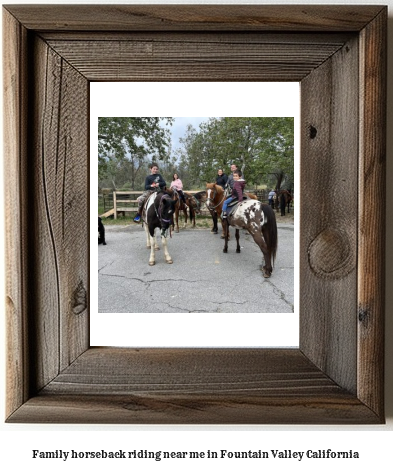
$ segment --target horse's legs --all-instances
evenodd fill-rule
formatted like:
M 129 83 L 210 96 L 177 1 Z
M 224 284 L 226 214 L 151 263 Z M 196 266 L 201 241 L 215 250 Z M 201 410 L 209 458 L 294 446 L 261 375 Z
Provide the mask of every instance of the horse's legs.
M 240 247 L 239 239 L 240 235 L 239 229 L 236 229 L 236 232 L 235 232 L 237 244 L 236 253 L 240 253 L 241 252 Z
M 160 250 L 160 248 L 158 244 L 156 234 L 154 234 L 154 249 L 156 250 Z
M 163 246 L 166 263 L 171 264 L 173 263 L 173 261 L 168 251 L 167 244 L 167 238 L 166 238 L 163 236 L 161 237 Z
M 224 225 L 224 221 L 225 219 L 226 223 L 227 221 L 225 218 L 224 220 L 223 220 L 220 216 L 220 219 L 222 227 L 222 234 L 221 238 L 224 239 L 225 237 Z M 230 239 L 229 224 L 227 227 L 227 237 L 229 241 Z
M 147 248 L 151 248 L 150 235 L 148 227 L 144 222 L 143 226 L 145 230 L 146 234 L 146 246 Z
M 150 266 L 155 265 L 155 252 L 156 242 L 155 235 L 153 236 L 152 237 L 149 233 L 150 245 L 150 253 L 149 264 Z
M 178 222 L 179 214 L 179 209 L 180 208 L 176 207 L 175 214 L 175 232 L 178 233 L 179 233 L 179 226 Z
M 228 240 L 229 226 L 227 220 L 225 219 L 222 225 L 223 225 L 223 229 L 225 241 L 223 252 L 226 253 L 228 252 Z
M 148 227 L 145 223 L 144 226 L 146 233 L 146 247 L 150 249 L 152 244 L 151 242 L 153 242 L 154 249 L 156 250 L 160 250 L 159 246 L 158 245 L 156 237 L 154 232 L 154 237 L 151 237 Z
M 185 217 L 185 221 L 184 226 L 185 227 L 187 226 L 188 216 L 187 210 L 185 207 L 183 211 Z
M 262 235 L 261 229 L 256 230 L 252 227 L 247 229 L 252 236 L 255 242 L 259 247 L 263 254 L 265 262 L 265 264 L 262 269 L 264 278 L 270 277 L 273 270 L 271 263 L 271 257 L 266 243 Z
M 214 210 L 211 214 L 212 215 L 213 223 L 213 227 L 211 232 L 217 234 L 218 232 L 218 223 L 217 214 Z

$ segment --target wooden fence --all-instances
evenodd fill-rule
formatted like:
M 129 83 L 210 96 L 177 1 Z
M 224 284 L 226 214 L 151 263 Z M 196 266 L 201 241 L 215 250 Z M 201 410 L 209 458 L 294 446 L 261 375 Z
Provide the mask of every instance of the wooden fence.
M 99 200 L 102 204 L 105 212 L 99 217 L 109 217 L 113 216 L 116 220 L 119 214 L 125 215 L 125 212 L 136 213 L 138 209 L 138 203 L 137 199 L 144 191 L 131 191 L 121 191 L 105 192 L 101 195 L 99 195 Z M 257 195 L 259 200 L 262 202 L 267 200 L 266 191 L 264 190 L 257 190 L 253 191 L 249 191 Z M 185 193 L 194 194 L 202 190 L 190 190 Z M 209 211 L 206 209 L 202 209 L 202 215 L 209 215 Z

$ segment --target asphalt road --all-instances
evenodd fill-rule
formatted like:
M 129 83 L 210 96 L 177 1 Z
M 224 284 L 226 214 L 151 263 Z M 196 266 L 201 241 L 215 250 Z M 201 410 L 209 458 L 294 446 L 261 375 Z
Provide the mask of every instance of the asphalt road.
M 132 224 L 128 226 L 106 226 L 106 246 L 99 245 L 98 305 L 99 313 L 272 313 L 291 313 L 294 308 L 294 225 L 278 224 L 278 252 L 272 276 L 268 280 L 264 278 L 261 271 L 263 255 L 251 237 L 243 230 L 240 234 L 241 254 L 235 252 L 236 244 L 233 228 L 227 255 L 222 252 L 224 242 L 220 235 L 211 234 L 209 229 L 182 229 L 168 240 L 168 249 L 174 264 L 166 264 L 163 249 L 156 252 L 156 265 L 148 266 L 150 250 L 146 248 L 146 237 L 141 225 Z

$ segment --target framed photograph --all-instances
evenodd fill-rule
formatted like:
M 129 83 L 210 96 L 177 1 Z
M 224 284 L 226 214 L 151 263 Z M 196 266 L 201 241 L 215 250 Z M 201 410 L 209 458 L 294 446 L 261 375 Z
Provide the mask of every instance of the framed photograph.
M 7 291 L 7 421 L 14 423 L 240 424 L 384 424 L 384 229 L 386 110 L 386 44 L 387 6 L 353 6 L 161 5 L 11 5 L 3 7 L 4 57 L 4 106 L 5 206 Z M 300 157 L 299 320 L 299 348 L 195 348 L 99 347 L 90 345 L 90 259 L 89 92 L 92 81 L 168 82 L 299 82 L 301 91 Z
M 253 192 L 266 204 L 271 187 L 289 189 L 298 203 L 300 88 L 298 82 L 92 82 L 90 86 L 90 179 L 91 186 L 90 213 L 102 216 L 107 245 L 96 245 L 95 219 L 90 221 L 90 344 L 95 346 L 196 347 L 298 347 L 298 311 L 298 253 L 293 250 L 298 247 L 299 225 L 298 214 L 290 203 L 282 211 L 275 200 L 277 209 L 270 221 L 277 225 L 279 248 L 274 260 L 273 278 L 264 278 L 262 268 L 264 261 L 262 251 L 251 236 L 242 231 L 239 240 L 242 252 L 236 253 L 235 230 L 231 231 L 228 253 L 223 254 L 222 223 L 218 220 L 217 231 L 213 231 L 213 219 L 201 195 L 199 199 L 200 210 L 197 219 L 184 219 L 184 211 L 174 216 L 174 226 L 168 234 L 167 243 L 173 264 L 166 264 L 162 250 L 155 254 L 156 265 L 149 267 L 150 249 L 146 249 L 146 234 L 140 223 L 132 222 L 136 209 L 135 201 L 125 202 L 141 195 L 146 177 L 150 172 L 151 154 L 146 153 L 143 161 L 132 151 L 134 134 L 115 156 L 121 139 L 117 134 L 113 142 L 108 139 L 108 128 L 120 124 L 131 126 L 157 124 L 157 117 L 173 116 L 169 124 L 165 119 L 158 120 L 157 135 L 165 133 L 165 138 L 170 144 L 161 155 L 158 171 L 170 188 L 173 174 L 179 172 L 186 195 L 192 196 L 206 190 L 207 183 L 215 182 L 219 166 L 229 175 L 232 160 L 243 168 L 240 156 L 244 156 L 246 190 Z M 212 208 L 217 208 L 223 200 L 223 191 L 220 195 L 215 187 Z M 118 220 L 115 216 L 115 195 L 119 200 L 116 209 L 127 210 Z M 141 137 L 138 144 L 147 148 L 148 144 Z M 144 128 L 137 128 L 134 133 L 144 135 Z M 203 146 L 192 146 L 198 140 L 203 140 Z M 158 245 L 162 248 L 160 234 L 157 228 Z M 242 139 L 247 133 L 252 136 L 251 140 Z M 97 202 L 97 188 L 100 196 L 100 206 Z M 277 137 L 272 147 L 272 135 Z M 120 192 L 112 193 L 115 186 Z

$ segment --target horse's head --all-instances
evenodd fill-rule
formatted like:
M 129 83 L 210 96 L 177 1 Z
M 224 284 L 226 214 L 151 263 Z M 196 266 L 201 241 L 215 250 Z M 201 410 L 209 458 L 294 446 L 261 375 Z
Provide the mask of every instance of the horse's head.
M 158 198 L 160 201 L 158 207 L 158 215 L 160 219 L 162 231 L 166 231 L 173 222 L 173 216 L 176 204 L 176 200 L 172 199 L 168 194 L 164 194 Z
M 178 193 L 176 189 L 171 187 L 169 188 L 165 188 L 164 191 L 166 193 L 174 199 L 177 199 L 178 197 Z
M 186 192 L 187 199 L 187 203 L 192 209 L 196 214 L 200 214 L 201 212 L 202 203 L 206 202 L 206 191 L 202 191 L 192 194 L 187 194 Z
M 219 200 L 224 191 L 223 191 L 222 187 L 214 183 L 206 183 L 206 205 L 209 209 L 215 206 Z

